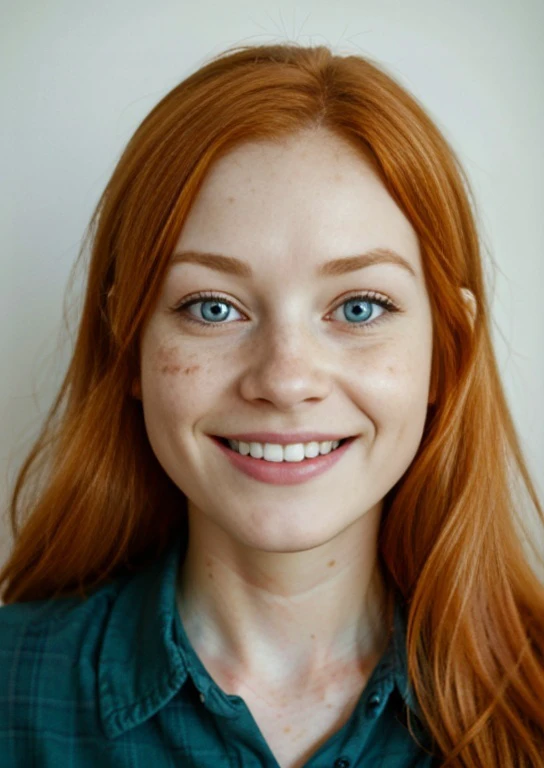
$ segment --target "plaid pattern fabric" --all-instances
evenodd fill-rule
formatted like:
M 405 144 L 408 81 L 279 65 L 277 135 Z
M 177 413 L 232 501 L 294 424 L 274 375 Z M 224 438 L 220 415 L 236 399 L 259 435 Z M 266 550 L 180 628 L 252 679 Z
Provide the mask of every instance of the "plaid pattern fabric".
M 101 586 L 85 600 L 75 597 L 20 603 L 0 606 L 0 768 L 173 768 L 189 766 L 196 768 L 278 768 L 278 764 L 242 698 L 225 694 L 212 679 L 192 647 L 183 628 L 176 602 L 176 584 L 181 548 L 177 539 L 162 558 L 148 567 Z M 391 642 L 371 676 L 348 722 L 329 738 L 308 760 L 305 768 L 430 768 L 439 764 L 410 736 L 406 720 L 406 705 L 417 712 L 417 705 L 407 685 L 404 643 L 405 614 L 399 601 L 395 613 L 395 631 Z M 420 743 L 429 746 L 424 733 L 416 731 Z M 412 729 L 419 721 L 411 717 Z

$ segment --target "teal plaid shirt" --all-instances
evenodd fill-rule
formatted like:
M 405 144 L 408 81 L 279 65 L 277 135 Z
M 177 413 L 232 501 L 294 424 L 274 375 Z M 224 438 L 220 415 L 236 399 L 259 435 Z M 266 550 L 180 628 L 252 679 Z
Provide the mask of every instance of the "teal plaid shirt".
M 185 635 L 176 603 L 176 581 L 181 550 L 179 538 L 161 559 L 139 572 L 123 576 L 96 589 L 85 601 L 77 596 L 0 606 L 0 768 L 171 768 L 190 766 L 197 768 L 278 768 L 277 762 L 242 697 L 225 694 L 208 673 Z M 417 712 L 417 706 L 407 685 L 404 643 L 405 615 L 399 600 L 395 613 L 395 630 L 390 643 L 371 676 L 349 720 L 318 749 L 305 764 L 306 768 L 428 768 L 441 765 L 413 740 L 406 725 L 406 704 Z M 429 746 L 424 734 L 417 730 L 419 741 Z M 411 717 L 413 730 L 419 721 Z

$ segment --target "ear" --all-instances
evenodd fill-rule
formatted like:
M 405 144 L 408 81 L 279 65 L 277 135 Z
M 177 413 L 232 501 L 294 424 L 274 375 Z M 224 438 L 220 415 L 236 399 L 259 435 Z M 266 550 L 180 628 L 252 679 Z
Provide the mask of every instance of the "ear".
M 471 325 L 473 328 L 477 312 L 477 307 L 476 300 L 472 291 L 467 288 L 463 287 L 460 291 L 466 306 L 466 308 L 470 318 Z

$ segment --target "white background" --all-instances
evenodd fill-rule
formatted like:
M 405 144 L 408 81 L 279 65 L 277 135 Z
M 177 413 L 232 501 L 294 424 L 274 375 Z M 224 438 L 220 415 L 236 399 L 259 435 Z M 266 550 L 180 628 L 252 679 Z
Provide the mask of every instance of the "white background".
M 68 292 L 68 275 L 78 253 L 86 225 L 126 143 L 147 113 L 170 89 L 214 55 L 234 44 L 297 40 L 305 45 L 325 43 L 338 53 L 365 53 L 383 63 L 423 104 L 457 152 L 468 173 L 479 204 L 478 219 L 493 312 L 496 352 L 511 408 L 541 500 L 544 496 L 542 473 L 544 465 L 544 155 L 542 144 L 544 133 L 544 2 L 537 0 L 336 0 L 304 2 L 131 0 L 8 0 L 0 0 L 0 313 L 0 426 L 0 564 L 12 545 L 7 520 L 8 491 L 53 398 L 69 361 L 77 323 L 82 276 Z M 63 308 L 68 312 L 69 332 L 63 326 Z M 542 531 L 534 525 L 534 536 L 542 538 Z

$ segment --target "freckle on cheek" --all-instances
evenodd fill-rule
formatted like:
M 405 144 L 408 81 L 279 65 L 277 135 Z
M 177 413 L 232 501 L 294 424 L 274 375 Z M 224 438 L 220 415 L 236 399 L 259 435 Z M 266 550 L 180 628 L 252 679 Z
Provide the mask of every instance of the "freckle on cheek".
M 195 373 L 200 369 L 200 365 L 190 365 L 184 368 L 178 359 L 179 352 L 177 348 L 160 347 L 157 354 L 157 367 L 161 374 L 174 375 L 178 374 L 183 368 L 183 373 L 187 375 Z
M 165 365 L 161 367 L 161 373 L 166 374 L 174 374 L 178 373 L 181 367 L 182 366 L 176 365 Z
M 180 368 L 179 362 L 177 364 L 175 349 L 162 346 L 157 350 L 157 369 L 163 374 L 176 373 Z

